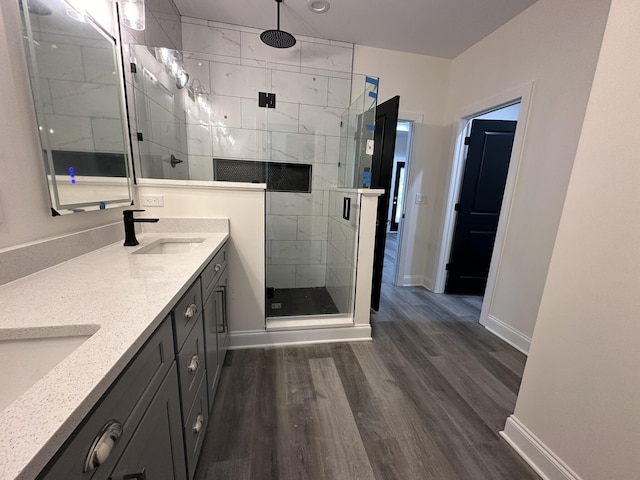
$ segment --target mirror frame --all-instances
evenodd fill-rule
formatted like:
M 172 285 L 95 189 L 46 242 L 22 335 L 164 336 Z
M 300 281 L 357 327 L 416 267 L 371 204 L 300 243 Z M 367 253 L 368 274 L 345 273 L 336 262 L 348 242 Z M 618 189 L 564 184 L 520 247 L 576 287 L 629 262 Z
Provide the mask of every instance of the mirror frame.
M 119 29 L 115 37 L 89 14 L 85 13 L 86 22 L 100 35 L 111 44 L 116 69 L 118 100 L 120 111 L 120 121 L 122 128 L 124 150 L 123 150 L 125 173 L 125 177 L 96 177 L 108 179 L 112 178 L 125 179 L 128 198 L 119 197 L 115 198 L 105 197 L 79 203 L 61 203 L 59 189 L 54 167 L 52 148 L 47 140 L 43 138 L 37 127 L 35 133 L 44 156 L 43 160 L 45 168 L 45 180 L 49 194 L 52 216 L 121 207 L 133 205 L 133 185 L 135 181 L 133 163 L 133 154 L 130 135 L 130 124 L 128 116 L 123 59 Z M 25 54 L 29 75 L 29 81 L 32 95 L 33 105 L 37 125 L 42 125 L 44 129 L 51 128 L 46 122 L 40 91 L 40 78 L 37 74 L 38 70 L 35 53 L 33 32 L 27 5 L 28 0 L 17 0 L 22 20 Z M 114 1 L 112 8 L 113 18 L 118 19 L 117 7 Z M 123 184 L 118 190 L 125 189 Z

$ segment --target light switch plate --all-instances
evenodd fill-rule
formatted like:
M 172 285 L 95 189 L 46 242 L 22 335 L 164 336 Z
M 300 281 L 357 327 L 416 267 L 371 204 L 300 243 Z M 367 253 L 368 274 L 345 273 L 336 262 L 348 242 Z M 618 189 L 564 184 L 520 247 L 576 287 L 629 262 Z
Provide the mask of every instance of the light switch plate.
M 418 204 L 426 204 L 427 202 L 427 195 L 425 194 L 418 193 L 417 195 L 416 193 L 416 198 L 415 203 Z
M 142 206 L 160 207 L 164 207 L 164 199 L 163 195 L 143 195 L 141 196 Z

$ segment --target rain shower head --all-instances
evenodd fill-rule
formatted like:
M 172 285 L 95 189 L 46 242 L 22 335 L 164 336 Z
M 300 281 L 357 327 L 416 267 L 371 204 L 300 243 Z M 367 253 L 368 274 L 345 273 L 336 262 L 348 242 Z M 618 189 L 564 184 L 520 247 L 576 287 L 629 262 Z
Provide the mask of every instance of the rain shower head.
M 265 30 L 260 36 L 262 42 L 269 46 L 276 48 L 290 48 L 296 44 L 296 40 L 294 36 L 287 32 L 280 30 L 280 4 L 284 0 L 275 0 L 277 4 L 277 30 Z

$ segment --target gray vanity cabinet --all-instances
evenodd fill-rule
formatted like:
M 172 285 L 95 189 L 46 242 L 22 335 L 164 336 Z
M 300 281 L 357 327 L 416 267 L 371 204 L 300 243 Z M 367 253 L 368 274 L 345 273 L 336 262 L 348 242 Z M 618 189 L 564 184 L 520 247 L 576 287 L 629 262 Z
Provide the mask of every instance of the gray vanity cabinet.
M 162 385 L 145 414 L 127 447 L 110 476 L 109 480 L 165 480 L 184 479 L 186 470 L 182 434 L 178 385 L 176 369 L 174 365 Z
M 180 407 L 174 358 L 174 341 L 171 323 L 167 318 L 158 328 L 129 364 L 124 371 L 72 435 L 54 458 L 38 477 L 38 479 L 55 480 L 65 479 L 84 480 L 107 480 L 123 453 L 138 451 L 136 446 L 145 440 L 150 443 L 156 434 L 151 427 L 148 415 L 162 411 L 165 428 L 171 427 L 171 442 L 163 444 L 162 455 L 168 455 L 173 458 L 184 457 L 184 450 L 180 426 Z M 178 462 L 178 475 L 172 478 L 185 479 L 184 458 L 181 470 Z M 175 385 L 172 389 L 164 386 L 169 384 Z
M 216 289 L 219 299 L 219 312 L 217 320 L 218 328 L 218 360 L 220 367 L 222 367 L 229 343 L 229 323 L 227 295 L 228 291 L 228 269 L 225 269 L 221 275 L 219 281 L 217 282 Z
M 38 480 L 72 479 L 77 480 L 192 480 L 202 447 L 217 384 L 229 338 L 227 307 L 227 278 L 226 245 L 223 245 L 203 271 L 173 308 L 170 316 L 166 318 L 38 477 Z
M 181 423 L 184 436 L 186 459 L 187 479 L 193 478 L 201 449 L 208 421 L 206 378 L 206 360 L 203 325 L 203 314 L 201 281 L 199 277 L 192 285 L 176 306 L 173 313 L 176 343 L 176 356 L 181 404 L 182 408 Z
M 203 295 L 206 299 L 204 309 L 204 324 L 207 372 L 207 383 L 209 412 L 212 409 L 216 390 L 228 344 L 229 335 L 227 301 L 228 271 L 226 257 L 226 243 L 215 256 L 202 273 L 203 289 Z

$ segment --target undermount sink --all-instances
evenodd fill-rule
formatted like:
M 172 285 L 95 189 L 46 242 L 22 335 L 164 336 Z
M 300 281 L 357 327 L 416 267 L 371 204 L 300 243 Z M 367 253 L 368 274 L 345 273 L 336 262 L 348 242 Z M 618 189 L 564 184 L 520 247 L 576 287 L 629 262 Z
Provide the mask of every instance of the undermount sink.
M 196 248 L 198 248 L 205 239 L 203 238 L 175 238 L 171 239 L 160 239 L 131 253 L 136 254 L 179 254 L 189 252 Z
M 84 343 L 91 335 L 85 335 L 33 338 L 23 338 L 11 340 L 0 340 L 0 386 L 0 412 L 8 406 L 42 378 L 57 365 Z

